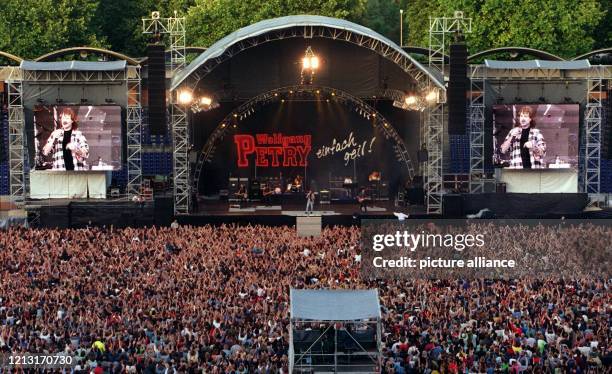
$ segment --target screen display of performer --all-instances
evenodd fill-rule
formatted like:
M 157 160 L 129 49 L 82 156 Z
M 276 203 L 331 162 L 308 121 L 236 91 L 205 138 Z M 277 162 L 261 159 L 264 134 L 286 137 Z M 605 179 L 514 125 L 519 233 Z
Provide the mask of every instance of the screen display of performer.
M 34 108 L 35 156 L 35 170 L 70 171 L 103 170 L 117 170 L 121 168 L 121 108 L 117 106 L 38 106 Z
M 495 105 L 493 109 L 494 131 L 494 146 L 493 161 L 495 166 L 516 169 L 573 168 L 577 168 L 578 158 L 579 104 L 544 104 L 530 105 L 517 104 L 515 105 Z

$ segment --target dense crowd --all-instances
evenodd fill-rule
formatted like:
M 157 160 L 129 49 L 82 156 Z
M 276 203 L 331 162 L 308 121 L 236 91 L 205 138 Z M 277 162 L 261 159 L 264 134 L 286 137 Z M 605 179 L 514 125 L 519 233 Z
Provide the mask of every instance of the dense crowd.
M 220 226 L 116 229 L 108 228 L 24 230 L 15 228 L 0 232 L 0 352 L 67 352 L 78 357 L 77 372 L 128 372 L 163 373 L 185 372 L 226 373 L 288 373 L 289 288 L 378 288 L 383 310 L 383 373 L 548 372 L 577 373 L 610 371 L 612 361 L 610 280 L 595 277 L 560 280 L 538 276 L 516 280 L 365 280 L 360 273 L 359 228 L 328 228 L 318 238 L 298 238 L 294 228 Z M 579 230 L 596 230 L 585 226 Z

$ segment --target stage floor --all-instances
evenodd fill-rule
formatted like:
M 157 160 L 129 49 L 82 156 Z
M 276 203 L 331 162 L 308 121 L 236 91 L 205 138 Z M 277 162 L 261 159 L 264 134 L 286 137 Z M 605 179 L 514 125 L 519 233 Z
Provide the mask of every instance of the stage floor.
M 200 200 L 198 203 L 198 210 L 191 215 L 206 216 L 286 216 L 293 217 L 306 215 L 305 208 L 305 202 L 301 204 L 293 202 L 285 202 L 278 204 L 265 205 L 263 202 L 251 202 L 243 203 L 239 209 L 236 204 L 225 201 L 213 200 Z M 367 212 L 361 212 L 358 202 L 344 202 L 325 204 L 316 203 L 314 207 L 313 216 L 349 216 L 358 215 L 362 218 L 386 216 L 393 216 L 393 212 L 408 214 L 416 214 L 420 215 L 425 214 L 425 208 L 422 206 L 395 206 L 393 201 L 375 201 L 368 204 Z

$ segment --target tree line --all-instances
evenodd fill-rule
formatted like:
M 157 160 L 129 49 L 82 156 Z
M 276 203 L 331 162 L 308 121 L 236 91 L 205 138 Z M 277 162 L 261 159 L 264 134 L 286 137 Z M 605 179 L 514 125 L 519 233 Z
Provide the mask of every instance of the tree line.
M 93 46 L 106 48 L 135 57 L 144 55 L 148 38 L 141 33 L 141 18 L 150 16 L 152 10 L 159 10 L 164 18 L 176 13 L 187 18 L 187 45 L 207 47 L 224 36 L 240 28 L 264 19 L 297 14 L 317 14 L 345 19 L 364 25 L 399 43 L 400 35 L 400 9 L 404 10 L 403 32 L 405 45 L 428 47 L 429 17 L 451 16 L 455 10 L 462 10 L 466 17 L 473 18 L 473 32 L 465 36 L 470 53 L 497 47 L 518 46 L 540 49 L 566 58 L 570 58 L 594 49 L 612 46 L 612 1 L 606 0 L 359 0 L 0 0 L 0 50 L 26 58 L 33 58 L 57 49 L 79 46 Z

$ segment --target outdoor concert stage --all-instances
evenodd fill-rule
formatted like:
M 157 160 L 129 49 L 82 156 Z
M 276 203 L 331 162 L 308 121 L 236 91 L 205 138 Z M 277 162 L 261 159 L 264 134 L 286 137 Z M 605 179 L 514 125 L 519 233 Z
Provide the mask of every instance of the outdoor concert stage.
M 157 225 L 168 225 L 174 220 L 171 195 L 164 195 L 143 203 L 135 203 L 124 198 L 100 200 L 92 199 L 59 199 L 29 200 L 27 206 L 31 221 L 35 220 L 38 227 L 80 228 L 91 226 L 135 227 Z M 290 201 L 277 205 L 266 206 L 260 202 L 248 202 L 241 208 L 231 208 L 229 202 L 217 200 L 201 200 L 196 211 L 189 215 L 183 215 L 176 217 L 179 223 L 196 225 L 213 224 L 232 224 L 295 225 L 297 216 L 305 216 L 305 204 Z M 361 219 L 397 219 L 393 213 L 401 213 L 416 217 L 425 217 L 425 208 L 421 206 L 398 207 L 391 201 L 378 201 L 368 204 L 368 212 L 360 212 L 358 202 L 335 202 L 331 204 L 316 204 L 312 216 L 321 216 L 323 225 L 357 225 Z
M 240 224 L 285 225 L 294 226 L 298 216 L 305 216 L 305 203 L 296 199 L 289 199 L 267 205 L 259 201 L 248 201 L 238 207 L 237 203 L 214 199 L 198 199 L 198 203 L 191 214 L 174 216 L 172 194 L 156 195 L 155 200 L 142 203 L 135 203 L 125 198 L 101 200 L 93 199 L 63 199 L 29 200 L 27 206 L 30 222 L 34 221 L 38 227 L 81 228 L 89 225 L 98 226 L 133 227 L 157 225 L 168 225 L 176 218 L 179 223 L 197 225 Z M 408 204 L 399 206 L 392 200 L 369 201 L 367 212 L 361 212 L 359 204 L 355 201 L 333 201 L 329 204 L 316 203 L 313 216 L 321 216 L 323 226 L 344 225 L 358 225 L 362 219 L 397 219 L 396 213 L 402 213 L 412 218 L 430 218 L 434 219 L 455 218 L 464 218 L 469 214 L 475 214 L 484 209 L 488 209 L 488 213 L 481 218 L 584 218 L 592 219 L 612 217 L 612 208 L 606 208 L 602 210 L 584 212 L 587 197 L 583 194 L 491 194 L 451 194 L 445 195 L 444 203 L 446 208 L 443 215 L 428 215 L 423 205 Z
M 266 205 L 261 202 L 247 202 L 239 208 L 235 204 L 218 200 L 202 200 L 198 203 L 197 212 L 188 216 L 182 216 L 178 218 L 179 223 L 192 224 L 219 224 L 224 223 L 282 225 L 295 225 L 297 216 L 305 216 L 305 203 L 300 203 L 293 201 L 288 201 L 277 204 Z M 393 213 L 401 213 L 415 217 L 422 217 L 426 216 L 424 206 L 396 206 L 393 201 L 378 201 L 368 203 L 368 212 L 360 212 L 360 207 L 357 202 L 349 201 L 333 202 L 329 204 L 316 204 L 312 216 L 321 216 L 323 225 L 350 225 L 357 224 L 362 219 L 398 219 Z

